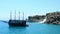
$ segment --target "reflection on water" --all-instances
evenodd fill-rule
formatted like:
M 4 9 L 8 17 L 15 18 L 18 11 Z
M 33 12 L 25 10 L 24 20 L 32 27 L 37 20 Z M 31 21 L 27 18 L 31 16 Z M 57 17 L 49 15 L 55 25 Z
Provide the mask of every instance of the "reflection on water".
M 9 33 L 13 34 L 12 33 L 16 34 L 23 33 L 21 34 L 26 34 L 26 27 L 9 27 Z

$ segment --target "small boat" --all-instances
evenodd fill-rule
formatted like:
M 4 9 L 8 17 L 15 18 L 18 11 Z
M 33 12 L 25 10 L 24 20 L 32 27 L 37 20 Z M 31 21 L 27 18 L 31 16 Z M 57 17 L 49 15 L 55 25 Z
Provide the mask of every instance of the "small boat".
M 10 19 L 8 23 L 9 26 L 26 26 L 26 20 L 24 20 L 24 16 L 23 15 L 23 20 L 20 20 L 20 11 L 19 14 L 19 20 L 16 20 L 16 11 L 15 14 L 15 19 L 13 21 L 12 16 L 12 11 L 10 14 Z

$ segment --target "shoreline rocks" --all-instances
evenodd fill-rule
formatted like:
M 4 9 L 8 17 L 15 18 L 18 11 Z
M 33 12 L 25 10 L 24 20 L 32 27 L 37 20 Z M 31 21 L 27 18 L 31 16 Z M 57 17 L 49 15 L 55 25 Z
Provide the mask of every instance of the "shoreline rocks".
M 46 16 L 46 21 L 43 23 L 54 24 L 60 24 L 60 12 L 54 12 L 50 13 L 47 13 Z
M 50 12 L 52 13 L 48 13 L 45 15 L 41 15 L 29 16 L 27 20 L 29 21 L 27 22 L 40 22 L 44 20 L 45 19 L 47 19 L 43 22 L 49 24 L 60 24 L 60 12 Z
M 42 15 L 36 15 L 34 16 L 29 16 L 28 18 L 28 22 L 38 22 L 42 21 L 45 17 L 45 15 L 40 16 Z

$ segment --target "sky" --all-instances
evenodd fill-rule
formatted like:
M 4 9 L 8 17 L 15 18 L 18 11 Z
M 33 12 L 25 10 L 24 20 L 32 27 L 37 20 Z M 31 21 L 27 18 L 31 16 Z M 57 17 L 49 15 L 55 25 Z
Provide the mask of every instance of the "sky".
M 14 19 L 14 12 L 16 11 L 17 12 L 16 16 L 17 14 L 17 20 L 18 18 L 18 13 L 20 10 L 20 17 L 22 17 L 22 13 L 24 12 L 24 17 L 28 18 L 26 17 L 30 16 L 35 15 L 45 15 L 46 13 L 53 12 L 60 11 L 60 0 L 0 0 L 0 20 L 8 20 L 10 17 L 10 12 L 12 12 L 13 14 L 12 18 Z

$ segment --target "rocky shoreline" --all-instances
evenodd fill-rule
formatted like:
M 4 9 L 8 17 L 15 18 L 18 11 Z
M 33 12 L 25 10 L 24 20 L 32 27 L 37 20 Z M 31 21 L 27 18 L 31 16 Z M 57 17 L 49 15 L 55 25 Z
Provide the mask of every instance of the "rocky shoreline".
M 28 22 L 38 22 L 43 21 L 43 20 L 45 17 L 45 15 L 36 15 L 34 16 L 29 16 L 28 18 Z
M 43 23 L 52 24 L 60 24 L 60 12 L 53 12 L 51 13 L 47 13 L 46 16 L 46 21 Z
M 47 20 L 43 23 L 52 24 L 60 24 L 60 12 L 50 12 L 52 13 L 48 13 L 45 15 L 41 15 L 29 16 L 28 18 L 28 22 L 39 22 L 44 20 L 45 19 Z

